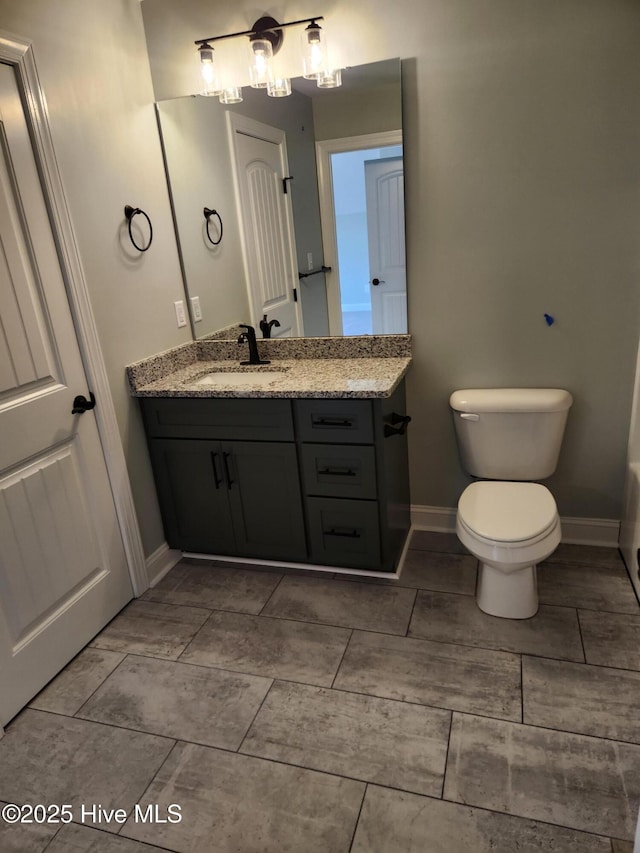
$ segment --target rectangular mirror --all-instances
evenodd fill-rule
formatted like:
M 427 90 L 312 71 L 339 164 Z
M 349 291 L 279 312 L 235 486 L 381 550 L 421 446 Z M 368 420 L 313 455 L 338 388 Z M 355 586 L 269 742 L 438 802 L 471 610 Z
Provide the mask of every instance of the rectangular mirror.
M 400 60 L 395 59 L 344 69 L 341 88 L 319 89 L 314 80 L 292 79 L 292 95 L 281 98 L 267 97 L 265 90 L 244 88 L 242 103 L 224 106 L 215 98 L 194 96 L 160 102 L 156 105 L 177 238 L 194 338 L 202 338 L 245 321 L 257 327 L 266 315 L 270 336 L 314 336 L 407 333 L 402 126 Z

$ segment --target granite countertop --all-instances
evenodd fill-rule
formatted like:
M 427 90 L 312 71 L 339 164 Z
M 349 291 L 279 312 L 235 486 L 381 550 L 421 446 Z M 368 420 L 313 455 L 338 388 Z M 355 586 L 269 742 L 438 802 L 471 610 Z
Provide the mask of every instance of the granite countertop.
M 349 339 L 302 339 L 298 350 L 292 339 L 259 341 L 260 356 L 272 359 L 269 365 L 241 366 L 236 342 L 218 345 L 213 342 L 193 342 L 129 366 L 127 372 L 131 394 L 141 397 L 292 398 L 377 398 L 390 396 L 405 375 L 410 365 L 410 337 L 406 336 L 381 336 L 379 345 L 373 336 Z M 246 374 L 241 387 L 217 379 L 215 385 L 198 384 L 198 380 L 210 373 Z M 254 384 L 249 377 L 257 375 L 257 380 Z M 333 340 L 329 346 L 321 342 Z

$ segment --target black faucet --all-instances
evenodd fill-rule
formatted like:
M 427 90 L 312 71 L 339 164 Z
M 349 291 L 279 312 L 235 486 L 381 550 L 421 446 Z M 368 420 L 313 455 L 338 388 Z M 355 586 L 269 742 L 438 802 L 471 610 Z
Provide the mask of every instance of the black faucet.
M 269 364 L 270 360 L 261 360 L 258 351 L 255 329 L 251 325 L 245 324 L 239 324 L 241 328 L 246 329 L 246 332 L 241 333 L 238 338 L 238 344 L 241 344 L 246 341 L 249 347 L 249 361 L 241 361 L 241 365 L 260 365 Z
M 271 330 L 273 326 L 280 327 L 280 322 L 276 319 L 272 319 L 271 321 L 267 321 L 267 315 L 265 314 L 259 324 L 263 337 L 264 338 L 271 338 Z

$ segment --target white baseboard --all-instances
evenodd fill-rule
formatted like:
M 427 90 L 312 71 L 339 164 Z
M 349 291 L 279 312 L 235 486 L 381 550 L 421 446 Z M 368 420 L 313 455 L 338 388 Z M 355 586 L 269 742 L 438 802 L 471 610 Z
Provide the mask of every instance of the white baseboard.
M 414 530 L 425 530 L 434 532 L 451 533 L 455 533 L 456 527 L 456 509 L 452 508 L 411 505 L 411 525 Z
M 585 518 L 561 517 L 562 535 L 562 542 L 568 544 L 581 544 L 611 547 L 618 547 L 620 524 L 619 520 L 611 519 Z
M 577 544 L 613 547 L 618 547 L 618 540 L 620 525 L 619 520 L 611 519 L 561 517 L 562 537 L 562 542 L 566 544 Z M 455 533 L 456 525 L 456 509 L 452 508 L 411 505 L 411 520 L 413 529 L 447 533 Z
M 148 581 L 150 587 L 156 586 L 162 579 L 179 561 L 182 557 L 182 552 L 170 548 L 166 542 L 158 548 L 150 556 L 146 558 L 146 565 Z

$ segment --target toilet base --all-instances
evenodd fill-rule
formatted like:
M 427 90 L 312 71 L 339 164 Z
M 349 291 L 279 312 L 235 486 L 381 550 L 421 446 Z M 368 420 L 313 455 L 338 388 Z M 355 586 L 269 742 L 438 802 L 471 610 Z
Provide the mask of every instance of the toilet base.
M 518 619 L 526 619 L 535 615 L 538 609 L 537 577 L 535 564 L 521 568 L 504 571 L 480 561 L 476 599 L 478 607 L 487 614 L 503 618 Z

